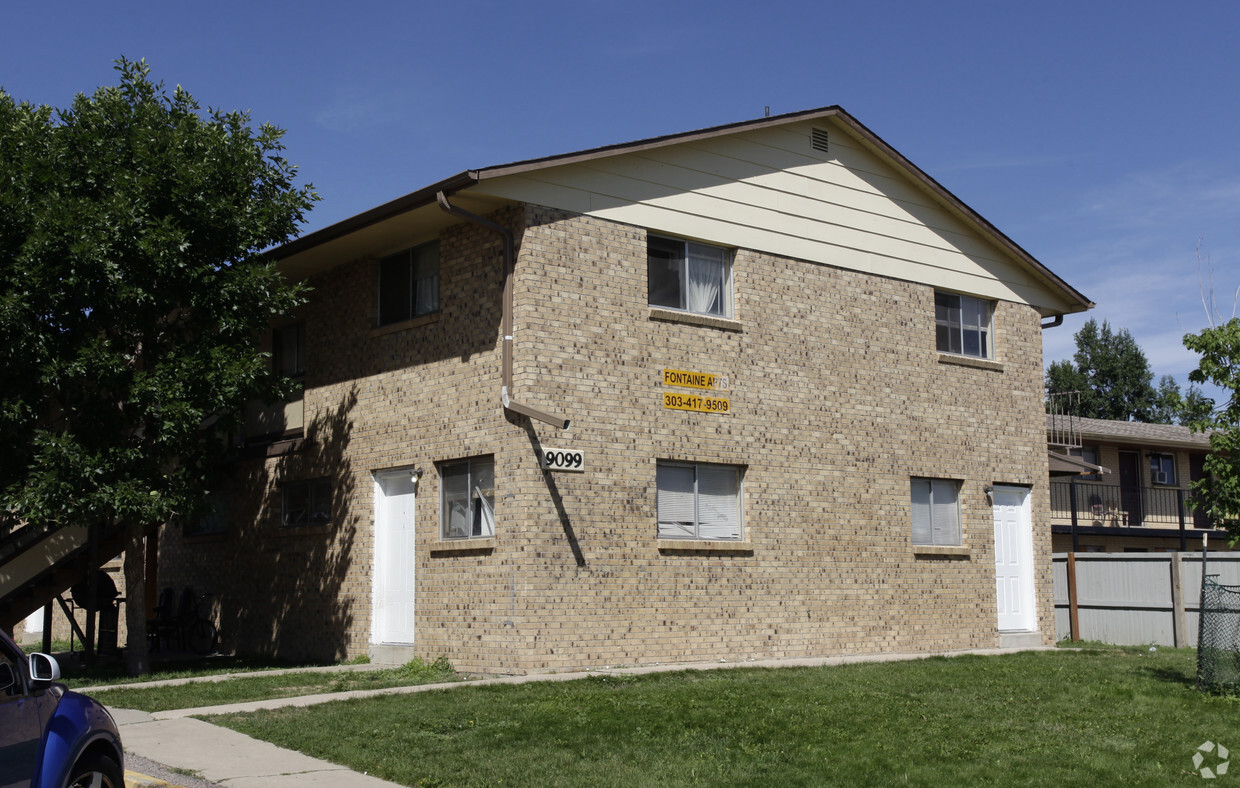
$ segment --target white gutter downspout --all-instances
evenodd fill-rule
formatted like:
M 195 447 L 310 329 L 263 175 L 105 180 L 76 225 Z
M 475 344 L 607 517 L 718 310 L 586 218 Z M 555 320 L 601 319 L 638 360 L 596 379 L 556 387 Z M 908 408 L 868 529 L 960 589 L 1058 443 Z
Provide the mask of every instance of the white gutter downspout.
M 500 225 L 449 203 L 447 195 L 441 191 L 436 194 L 437 203 L 444 211 L 490 230 L 500 235 L 503 241 L 504 288 L 502 302 L 502 383 L 500 395 L 501 403 L 505 409 L 543 422 L 560 429 L 568 429 L 569 420 L 517 402 L 511 398 L 513 371 L 512 355 L 513 339 L 513 279 L 515 242 L 511 231 Z

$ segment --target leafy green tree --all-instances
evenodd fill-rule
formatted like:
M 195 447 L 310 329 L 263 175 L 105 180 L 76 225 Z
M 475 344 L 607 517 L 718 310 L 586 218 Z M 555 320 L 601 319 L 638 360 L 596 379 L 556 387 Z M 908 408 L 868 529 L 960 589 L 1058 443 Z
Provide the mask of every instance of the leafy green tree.
M 1210 431 L 1211 452 L 1205 460 L 1203 479 L 1192 483 L 1194 505 L 1205 510 L 1215 525 L 1226 529 L 1233 545 L 1240 539 L 1240 318 L 1233 319 L 1184 337 L 1184 346 L 1200 355 L 1198 367 L 1190 373 L 1189 379 L 1195 383 L 1210 383 L 1231 394 L 1221 407 L 1214 407 L 1214 401 L 1202 398 L 1211 407 L 1200 407 L 1190 425 L 1195 431 Z
M 1212 404 L 1205 397 L 1200 388 L 1191 383 L 1183 394 L 1173 376 L 1164 374 L 1160 379 L 1155 395 L 1149 417 L 1150 423 L 1188 425 L 1204 411 L 1208 411 Z
M 1158 394 L 1152 385 L 1153 374 L 1143 352 L 1126 328 L 1113 331 L 1106 320 L 1100 328 L 1095 319 L 1090 319 L 1074 336 L 1077 348 L 1073 361 L 1056 361 L 1051 364 L 1046 375 L 1047 394 L 1080 391 L 1080 417 L 1099 419 L 1149 421 L 1156 413 Z M 1174 396 L 1179 397 L 1178 386 Z
M 1182 411 L 1185 405 L 1185 401 L 1178 384 L 1172 375 L 1163 375 L 1160 379 L 1152 402 L 1148 420 L 1153 423 L 1167 424 L 1178 423 Z
M 295 186 L 296 169 L 280 155 L 283 131 L 267 124 L 253 130 L 247 113 L 202 110 L 188 92 L 151 82 L 146 62 L 120 59 L 120 84 L 77 96 L 68 110 L 17 102 L 0 89 L 0 348 L 0 532 L 24 524 L 118 530 L 125 535 L 130 671 L 147 671 L 141 547 L 147 529 L 198 511 L 222 462 L 229 458 L 245 401 L 255 398 L 278 399 L 290 393 L 256 345 L 256 338 L 274 317 L 288 313 L 303 300 L 302 291 L 279 274 L 261 252 L 290 238 L 317 196 L 310 186 Z

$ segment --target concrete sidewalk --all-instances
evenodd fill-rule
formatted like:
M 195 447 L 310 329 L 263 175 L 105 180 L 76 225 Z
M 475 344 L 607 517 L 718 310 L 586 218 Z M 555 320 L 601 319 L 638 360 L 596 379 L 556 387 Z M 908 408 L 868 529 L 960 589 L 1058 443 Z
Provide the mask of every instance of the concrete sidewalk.
M 118 724 L 125 751 L 158 763 L 199 774 L 205 780 L 232 788 L 280 788 L 298 786 L 342 788 L 374 788 L 399 785 L 267 743 L 192 717 L 296 706 L 307 706 L 333 701 L 396 694 L 407 694 L 468 686 L 578 680 L 589 676 L 646 674 L 675 671 L 754 667 L 771 668 L 805 666 L 813 667 L 863 662 L 905 661 L 936 656 L 993 655 L 1029 650 L 1055 650 L 1055 646 L 1027 648 L 983 649 L 961 651 L 907 654 L 884 654 L 843 657 L 657 665 L 629 668 L 611 668 L 573 673 L 538 674 L 325 694 L 157 712 L 110 709 Z M 217 676 L 123 685 L 130 688 L 222 680 Z M 338 666 L 326 670 L 374 669 L 370 666 Z M 135 777 L 132 786 L 151 785 Z M 87 694 L 101 687 L 81 689 Z M 257 674 L 234 674 L 238 678 Z
M 148 713 L 114 708 L 113 714 L 120 729 L 125 751 L 180 769 L 192 771 L 208 781 L 238 788 L 275 788 L 299 786 L 315 786 L 347 788 L 378 788 L 398 785 L 261 741 L 237 732 L 188 717 L 158 720 Z

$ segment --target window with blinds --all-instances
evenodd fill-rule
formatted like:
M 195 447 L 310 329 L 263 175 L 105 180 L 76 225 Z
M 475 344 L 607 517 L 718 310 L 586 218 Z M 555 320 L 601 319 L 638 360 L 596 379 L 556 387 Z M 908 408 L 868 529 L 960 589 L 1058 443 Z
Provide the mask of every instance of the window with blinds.
M 961 546 L 961 533 L 958 500 L 959 483 L 954 480 L 914 478 L 911 482 L 912 524 L 913 545 Z
M 688 463 L 659 462 L 657 468 L 658 537 L 668 539 L 737 540 L 742 539 L 741 470 L 740 466 Z

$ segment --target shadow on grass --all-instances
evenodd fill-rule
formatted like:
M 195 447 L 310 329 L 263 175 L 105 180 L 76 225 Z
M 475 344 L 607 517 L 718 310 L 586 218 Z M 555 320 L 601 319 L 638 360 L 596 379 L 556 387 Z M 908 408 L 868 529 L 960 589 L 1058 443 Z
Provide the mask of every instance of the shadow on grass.
M 1163 683 L 1175 684 L 1186 687 L 1191 688 L 1195 687 L 1196 683 L 1195 673 L 1186 674 L 1184 671 L 1164 666 L 1162 667 L 1150 666 L 1144 668 L 1141 672 Z
M 318 667 L 331 662 L 291 661 L 262 657 L 221 655 L 204 657 L 187 654 L 171 654 L 161 657 L 157 654 L 153 660 L 151 674 L 141 676 L 129 675 L 123 655 L 101 659 L 89 667 L 81 661 L 81 651 L 76 654 L 64 653 L 55 654 L 62 671 L 61 682 L 72 689 L 101 684 L 118 684 L 239 672 L 251 672 L 278 669 Z

